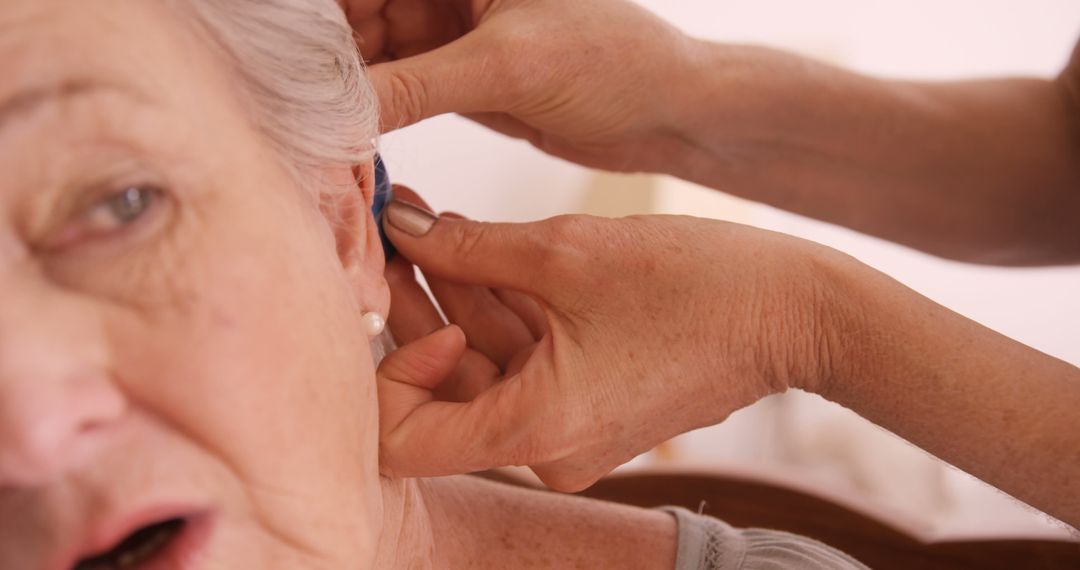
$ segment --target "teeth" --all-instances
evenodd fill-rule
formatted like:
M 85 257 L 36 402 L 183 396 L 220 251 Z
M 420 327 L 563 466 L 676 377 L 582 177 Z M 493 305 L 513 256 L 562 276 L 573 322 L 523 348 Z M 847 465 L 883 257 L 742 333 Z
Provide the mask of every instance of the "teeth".
M 149 536 L 145 540 L 122 552 L 116 557 L 115 564 L 116 568 L 120 570 L 127 570 L 148 559 L 160 549 L 169 540 L 176 530 L 174 527 L 164 527 L 156 530 Z
M 175 536 L 184 525 L 184 521 L 180 518 L 141 529 L 131 535 L 109 553 L 79 562 L 73 570 L 130 570 L 152 558 Z
M 85 563 L 81 563 L 78 567 L 77 565 L 77 570 L 115 570 L 115 566 L 111 562 L 105 561 L 99 561 L 101 562 Z

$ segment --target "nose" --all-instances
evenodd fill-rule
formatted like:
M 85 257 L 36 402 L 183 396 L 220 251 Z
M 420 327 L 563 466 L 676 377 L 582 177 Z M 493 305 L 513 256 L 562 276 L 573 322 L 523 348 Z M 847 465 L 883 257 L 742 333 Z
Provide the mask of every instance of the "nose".
M 122 416 L 126 408 L 126 399 L 108 375 L 106 340 L 93 308 L 69 293 L 51 287 L 44 280 L 0 274 L 0 486 L 28 487 L 48 483 L 87 457 L 104 428 Z

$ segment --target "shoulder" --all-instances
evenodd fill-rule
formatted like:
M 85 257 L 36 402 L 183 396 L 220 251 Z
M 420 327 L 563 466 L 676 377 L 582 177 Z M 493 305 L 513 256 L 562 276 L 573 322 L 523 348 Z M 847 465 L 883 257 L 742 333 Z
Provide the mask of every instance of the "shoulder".
M 678 545 L 676 570 L 739 570 L 753 568 L 780 568 L 800 570 L 839 569 L 865 570 L 865 566 L 853 558 L 831 547 L 810 538 L 780 531 L 761 529 L 737 529 L 715 518 L 699 515 L 678 507 L 665 507 L 660 509 L 675 516 L 678 526 Z

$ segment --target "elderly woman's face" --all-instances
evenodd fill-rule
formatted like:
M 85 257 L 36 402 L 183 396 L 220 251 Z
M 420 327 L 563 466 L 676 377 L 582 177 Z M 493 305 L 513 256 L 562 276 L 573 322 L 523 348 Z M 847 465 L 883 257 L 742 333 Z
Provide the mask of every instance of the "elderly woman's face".
M 265 138 L 245 119 L 242 94 L 231 80 L 227 64 L 160 2 L 107 1 L 0 0 L 0 309 L 0 569 L 66 570 L 110 550 L 95 568 L 360 568 L 373 554 L 381 508 L 377 464 L 377 425 L 372 363 L 358 308 L 386 310 L 378 243 L 369 215 L 355 221 L 358 228 L 330 230 L 316 205 L 298 188 Z M 351 183 L 349 168 L 321 171 L 319 184 Z M 365 190 L 351 185 L 362 207 Z

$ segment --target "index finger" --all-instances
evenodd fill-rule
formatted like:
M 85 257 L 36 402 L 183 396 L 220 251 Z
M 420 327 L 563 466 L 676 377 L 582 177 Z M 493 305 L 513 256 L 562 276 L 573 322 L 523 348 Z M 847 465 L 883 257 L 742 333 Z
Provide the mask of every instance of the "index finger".
M 558 223 L 552 220 L 527 223 L 490 223 L 439 217 L 427 210 L 399 199 L 387 206 L 385 228 L 388 236 L 398 250 L 427 274 L 452 282 L 521 291 L 543 298 L 555 282 L 576 276 L 583 269 L 584 253 L 577 245 L 569 242 L 573 237 L 558 230 Z

